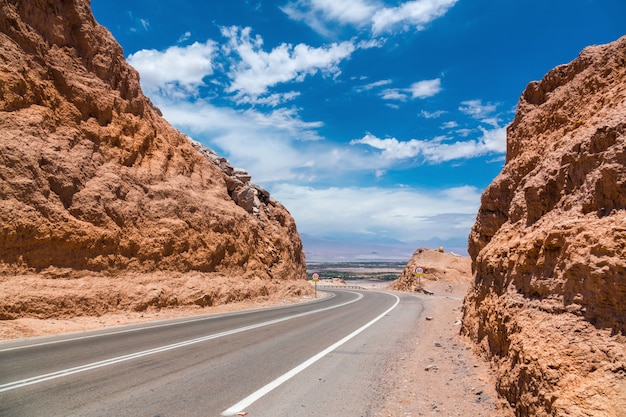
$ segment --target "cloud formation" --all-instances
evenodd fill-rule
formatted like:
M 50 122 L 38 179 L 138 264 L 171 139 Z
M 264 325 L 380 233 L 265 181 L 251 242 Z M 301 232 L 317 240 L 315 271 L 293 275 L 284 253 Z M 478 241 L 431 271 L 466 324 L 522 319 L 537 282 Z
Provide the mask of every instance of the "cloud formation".
M 497 128 L 489 130 L 480 127 L 481 135 L 478 139 L 450 142 L 448 138 L 444 137 L 427 140 L 412 139 L 407 141 L 401 141 L 393 137 L 382 139 L 368 133 L 363 138 L 352 140 L 350 145 L 367 145 L 380 151 L 381 157 L 388 160 L 399 160 L 413 158 L 420 158 L 429 163 L 440 163 L 449 161 L 466 159 L 493 154 L 501 154 L 506 152 L 506 128 Z
M 395 7 L 387 7 L 380 1 L 357 0 L 299 0 L 290 2 L 280 9 L 292 19 L 304 22 L 315 31 L 325 36 L 330 36 L 333 32 L 332 27 L 337 24 L 342 25 L 349 25 L 359 28 L 367 28 L 375 36 L 396 31 L 423 30 L 427 24 L 444 15 L 459 0 L 418 0 L 406 1 Z
M 372 33 L 379 34 L 396 30 L 406 31 L 414 29 L 423 30 L 425 25 L 444 15 L 458 0 L 416 0 L 402 3 L 397 7 L 387 7 L 379 9 L 372 17 Z
M 436 79 L 420 81 L 414 83 L 410 86 L 409 90 L 411 94 L 412 98 L 424 98 L 431 97 L 437 94 L 441 91 L 441 80 L 438 78 Z
M 392 238 L 407 242 L 435 238 L 446 239 L 459 236 L 459 229 L 465 233 L 473 224 L 480 200 L 480 190 L 469 186 L 449 188 L 435 191 L 407 188 L 347 187 L 334 187 L 320 188 L 283 183 L 273 186 L 272 194 L 286 206 L 298 221 L 299 232 L 320 236 L 347 235 L 376 236 L 381 239 Z M 445 228 L 441 227 L 440 217 L 445 217 L 449 220 Z
M 302 44 L 293 45 L 284 43 L 267 52 L 263 50 L 263 40 L 259 35 L 251 37 L 251 28 L 228 27 L 222 29 L 222 34 L 229 40 L 223 48 L 227 55 L 231 57 L 231 64 L 229 74 L 232 84 L 225 90 L 230 93 L 236 93 L 239 98 L 246 97 L 253 101 L 257 98 L 267 93 L 269 88 L 281 83 L 303 81 L 305 77 L 319 73 L 331 76 L 337 76 L 340 72 L 339 63 L 350 56 L 355 51 L 356 47 L 351 41 L 347 41 L 317 48 Z
M 381 80 L 369 83 L 363 86 L 359 87 L 356 91 L 359 92 L 363 92 L 368 91 L 384 86 L 391 84 L 392 84 L 392 80 L 388 79 L 384 79 L 386 80 Z
M 182 98 L 194 97 L 199 87 L 206 86 L 205 79 L 213 75 L 217 66 L 226 71 L 227 83 L 223 91 L 234 95 L 236 101 L 241 104 L 256 104 L 274 107 L 292 100 L 301 93 L 295 91 L 271 93 L 270 89 L 282 84 L 303 82 L 305 78 L 319 73 L 324 76 L 337 77 L 341 72 L 339 63 L 349 58 L 354 51 L 361 48 L 377 47 L 378 43 L 345 41 L 315 48 L 308 45 L 283 43 L 269 51 L 263 50 L 263 40 L 260 35 L 252 36 L 252 28 L 222 27 L 221 32 L 227 41 L 221 46 L 211 39 L 203 43 L 196 42 L 187 46 L 172 46 L 162 51 L 151 49 L 140 50 L 128 56 L 128 62 L 140 72 L 142 87 L 149 95 L 176 96 Z M 178 42 L 183 42 L 189 34 L 187 32 Z
M 497 105 L 492 103 L 483 104 L 481 100 L 466 100 L 468 101 L 463 101 L 459 107 L 460 111 L 476 119 L 483 119 L 495 112 L 497 108 Z
M 186 47 L 172 46 L 163 51 L 151 49 L 138 51 L 127 58 L 129 63 L 140 72 L 142 88 L 149 94 L 178 95 L 182 96 L 193 95 L 196 89 L 204 83 L 204 78 L 213 74 L 213 67 L 215 55 L 217 51 L 217 44 L 210 40 L 204 43 L 196 42 Z
M 423 99 L 437 95 L 442 90 L 441 81 L 438 77 L 437 79 L 417 81 L 407 88 L 387 88 L 381 91 L 379 95 L 384 100 L 407 101 L 409 98 L 414 99 Z M 369 90 L 389 84 L 391 82 L 379 82 L 368 84 L 363 90 Z
M 333 32 L 329 23 L 339 23 L 343 25 L 347 24 L 360 27 L 366 24 L 370 21 L 371 17 L 376 11 L 376 7 L 372 2 L 361 0 L 345 0 L 341 1 L 331 0 L 300 0 L 290 2 L 280 9 L 293 20 L 302 21 L 317 32 L 325 36 L 330 36 Z
M 373 0 L 297 0 L 282 8 L 291 18 L 323 29 L 331 22 L 354 26 L 367 36 L 313 46 L 303 43 L 279 42 L 268 49 L 262 36 L 249 27 L 232 26 L 219 28 L 222 39 L 183 45 L 192 36 L 189 31 L 180 37 L 177 45 L 161 50 L 141 50 L 129 56 L 128 60 L 141 74 L 142 87 L 173 125 L 230 159 L 232 164 L 252 172 L 254 182 L 266 188 L 289 209 L 297 220 L 300 232 L 315 235 L 351 234 L 357 236 L 376 236 L 407 241 L 450 238 L 466 235 L 473 222 L 481 193 L 475 187 L 464 186 L 428 191 L 411 187 L 384 188 L 382 184 L 393 182 L 392 177 L 408 166 L 436 164 L 488 155 L 501 156 L 505 151 L 505 131 L 497 117 L 497 105 L 476 100 L 463 101 L 458 107 L 444 110 L 419 108 L 438 102 L 427 99 L 446 92 L 441 78 L 425 79 L 402 85 L 392 77 L 370 78 L 371 74 L 360 67 L 348 77 L 341 76 L 349 61 L 366 49 L 381 47 L 386 40 L 368 35 L 418 29 L 446 13 L 457 0 L 424 0 L 408 1 L 390 9 Z M 390 107 L 402 107 L 425 123 L 443 116 L 454 118 L 460 115 L 473 123 L 465 125 L 455 119 L 436 122 L 438 135 L 444 127 L 446 135 L 422 140 L 414 139 L 380 138 L 369 132 L 359 139 L 324 137 L 327 132 L 326 119 L 315 119 L 315 112 L 308 112 L 309 120 L 300 105 L 311 103 L 306 95 L 325 76 L 324 85 L 345 86 L 345 106 L 362 99 L 382 108 L 381 99 Z M 363 180 L 373 181 L 381 187 L 350 186 Z M 359 137 L 367 128 L 363 127 L 354 137 Z M 360 98 L 348 96 L 356 92 Z M 446 229 L 440 226 L 445 218 Z

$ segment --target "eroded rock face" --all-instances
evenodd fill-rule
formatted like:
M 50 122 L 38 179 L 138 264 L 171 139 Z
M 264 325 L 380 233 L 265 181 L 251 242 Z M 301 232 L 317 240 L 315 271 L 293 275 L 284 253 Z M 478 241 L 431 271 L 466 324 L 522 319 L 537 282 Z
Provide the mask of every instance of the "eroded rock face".
M 469 238 L 469 249 L 475 281 L 465 301 L 463 331 L 478 343 L 483 352 L 493 360 L 499 376 L 498 388 L 521 416 L 619 416 L 626 410 L 626 43 L 625 37 L 611 44 L 586 48 L 574 62 L 553 69 L 541 81 L 530 83 L 520 99 L 516 116 L 507 133 L 507 159 L 502 172 L 484 192 L 478 216 Z
M 88 0 L 0 0 L 0 270 L 6 275 L 56 270 L 121 272 L 126 271 L 196 271 L 248 278 L 289 280 L 306 278 L 304 253 L 294 220 L 284 207 L 269 197 L 269 193 L 249 183 L 250 177 L 230 167 L 226 161 L 195 150 L 191 141 L 168 124 L 140 90 L 138 73 L 126 63 L 121 48 L 105 28 L 97 24 L 92 15 Z M 243 208 L 235 204 L 233 194 L 246 187 L 256 191 L 251 204 L 247 195 L 241 197 Z
M 418 248 L 413 254 L 398 279 L 392 283 L 391 288 L 396 290 L 416 292 L 415 291 L 435 292 L 441 287 L 445 288 L 449 292 L 455 287 L 466 288 L 471 279 L 470 258 L 464 257 L 450 253 L 446 253 L 442 247 L 435 250 L 426 248 Z M 418 278 L 415 272 L 417 267 L 422 268 L 423 274 Z M 438 281 L 441 285 L 435 285 Z

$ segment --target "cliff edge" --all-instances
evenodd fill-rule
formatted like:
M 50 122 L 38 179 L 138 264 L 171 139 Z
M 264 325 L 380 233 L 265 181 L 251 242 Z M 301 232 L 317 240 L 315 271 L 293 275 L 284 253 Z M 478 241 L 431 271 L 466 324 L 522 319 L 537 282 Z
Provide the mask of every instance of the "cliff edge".
M 530 83 L 520 98 L 516 115 L 507 132 L 507 156 L 503 171 L 484 192 L 476 222 L 468 238 L 474 282 L 464 302 L 463 332 L 475 341 L 484 355 L 491 359 L 498 374 L 498 390 L 520 416 L 623 416 L 626 403 L 626 36 L 610 44 L 588 47 L 572 62 L 553 69 L 540 81 Z
M 301 242 L 292 216 L 268 192 L 251 183 L 249 173 L 231 167 L 229 162 L 172 128 L 140 90 L 138 73 L 125 62 L 123 50 L 108 31 L 94 20 L 88 0 L 0 0 L 0 284 L 3 295 L 0 310 L 0 319 L 33 315 L 45 318 L 47 309 L 33 306 L 28 297 L 29 290 L 48 288 L 48 296 L 62 305 L 64 286 L 53 284 L 54 278 L 83 279 L 86 275 L 97 276 L 102 283 L 115 274 L 165 272 L 203 274 L 186 301 L 176 297 L 176 283 L 169 284 L 173 293 L 164 299 L 156 299 L 154 306 L 191 302 L 211 304 L 201 287 L 215 277 L 236 278 L 242 286 L 247 281 L 265 282 L 263 292 L 271 291 L 273 283 L 297 280 L 306 283 L 305 261 Z M 85 290 L 82 297 L 91 299 L 91 305 L 103 303 L 101 310 L 122 308 L 107 286 L 107 303 Z M 74 289 L 77 294 L 68 297 L 80 300 L 82 291 Z M 82 314 L 78 306 L 73 313 L 69 307 L 66 314 Z M 23 281 L 13 285 L 18 274 Z M 139 309 L 142 303 L 129 303 Z

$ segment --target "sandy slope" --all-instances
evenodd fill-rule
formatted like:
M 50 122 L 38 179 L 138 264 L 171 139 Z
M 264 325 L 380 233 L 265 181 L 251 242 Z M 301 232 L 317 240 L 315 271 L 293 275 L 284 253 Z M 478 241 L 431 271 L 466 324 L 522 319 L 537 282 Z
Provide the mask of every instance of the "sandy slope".
M 109 312 L 97 312 L 93 309 L 90 315 L 68 315 L 64 317 L 59 314 L 56 318 L 43 319 L 30 317 L 24 317 L 11 320 L 0 320 L 0 340 L 39 336 L 81 331 L 126 324 L 193 316 L 265 307 L 312 300 L 313 296 L 308 284 L 304 283 L 292 286 L 283 284 L 281 291 L 272 291 L 267 295 L 259 295 L 259 291 L 250 291 L 253 285 L 242 287 L 243 291 L 237 292 L 237 288 L 223 288 L 217 292 L 226 298 L 240 297 L 237 301 L 223 302 L 216 303 L 212 306 L 202 306 L 189 303 L 163 308 L 155 304 L 147 306 L 143 311 L 134 311 L 130 310 L 122 311 L 116 309 Z M 172 291 L 170 286 L 162 282 L 152 290 L 157 294 L 167 294 Z M 150 282 L 155 283 L 160 281 L 146 278 Z M 266 282 L 264 291 L 268 291 Z M 222 287 L 226 282 L 222 281 Z M 178 294 L 179 300 L 182 295 Z M 196 289 L 200 288 L 200 283 Z

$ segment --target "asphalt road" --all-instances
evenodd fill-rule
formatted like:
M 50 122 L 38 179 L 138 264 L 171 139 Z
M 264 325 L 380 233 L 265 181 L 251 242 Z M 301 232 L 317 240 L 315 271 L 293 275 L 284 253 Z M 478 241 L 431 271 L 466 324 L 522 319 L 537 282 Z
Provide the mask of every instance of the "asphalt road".
M 30 339 L 0 343 L 0 417 L 82 416 L 211 417 L 246 412 L 249 417 L 312 416 L 370 416 L 380 396 L 378 384 L 387 360 L 393 359 L 394 350 L 422 313 L 422 306 L 416 297 L 364 290 L 329 290 L 334 296 L 309 303 L 276 308 L 157 322 L 61 336 Z

